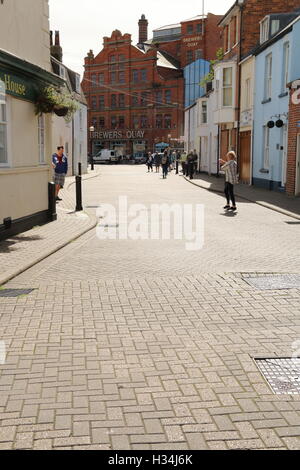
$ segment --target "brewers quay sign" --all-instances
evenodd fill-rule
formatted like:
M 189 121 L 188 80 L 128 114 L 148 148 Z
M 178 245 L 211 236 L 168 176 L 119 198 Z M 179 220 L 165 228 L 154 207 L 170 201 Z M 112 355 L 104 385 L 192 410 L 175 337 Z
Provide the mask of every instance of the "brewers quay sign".
M 111 131 L 103 131 L 99 132 L 97 131 L 92 133 L 92 137 L 95 139 L 104 140 L 108 141 L 111 140 L 124 140 L 137 139 L 142 140 L 145 136 L 145 131 L 141 130 L 115 130 Z

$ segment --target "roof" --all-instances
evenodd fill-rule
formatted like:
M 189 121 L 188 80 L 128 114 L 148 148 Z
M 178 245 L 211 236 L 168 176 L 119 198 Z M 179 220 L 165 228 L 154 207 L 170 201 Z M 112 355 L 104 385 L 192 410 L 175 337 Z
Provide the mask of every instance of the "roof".
M 253 55 L 257 55 L 259 54 L 278 40 L 282 38 L 282 37 L 293 29 L 293 25 L 299 21 L 300 17 L 299 13 L 298 11 L 298 15 L 291 21 L 287 24 L 284 25 L 282 29 L 278 31 L 276 35 L 273 36 L 268 40 L 257 47 L 253 53 L 255 54 Z M 275 16 L 280 16 L 280 14 L 279 14 Z
M 207 15 L 200 15 L 193 17 L 193 18 L 182 21 L 181 23 L 184 23 L 194 21 L 202 19 L 201 20 L 208 18 L 207 17 Z
M 163 53 L 159 51 L 157 51 L 157 66 L 161 67 L 165 67 L 171 69 L 178 70 L 178 67 L 171 63 Z
M 164 26 L 153 30 L 153 32 L 165 30 L 179 28 L 181 28 L 181 24 L 180 23 L 178 24 L 173 24 Z

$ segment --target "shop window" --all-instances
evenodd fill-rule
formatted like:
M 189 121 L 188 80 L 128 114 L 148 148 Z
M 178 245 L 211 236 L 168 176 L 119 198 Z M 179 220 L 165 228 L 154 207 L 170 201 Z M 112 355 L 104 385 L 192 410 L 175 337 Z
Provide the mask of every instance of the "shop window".
M 7 140 L 7 104 L 5 92 L 5 87 L 4 82 L 3 83 L 0 79 L 0 165 L 4 165 L 8 163 Z
M 38 136 L 39 156 L 39 163 L 44 165 L 45 161 L 45 116 L 46 115 L 42 114 L 38 116 Z
M 164 119 L 165 123 L 165 128 L 167 129 L 171 129 L 171 115 L 165 115 Z

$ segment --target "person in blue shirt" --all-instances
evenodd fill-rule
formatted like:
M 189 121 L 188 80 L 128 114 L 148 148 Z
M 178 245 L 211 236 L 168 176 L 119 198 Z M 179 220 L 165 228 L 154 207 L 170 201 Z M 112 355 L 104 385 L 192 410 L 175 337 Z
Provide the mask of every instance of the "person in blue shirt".
M 65 154 L 64 153 L 64 148 L 63 146 L 59 146 L 58 148 L 57 146 L 57 151 L 52 157 L 52 164 L 54 171 L 54 182 L 56 186 L 56 191 L 55 195 L 56 197 L 56 201 L 60 201 L 62 200 L 59 196 L 59 192 L 64 186 L 65 182 L 65 178 L 68 172 L 68 160 Z

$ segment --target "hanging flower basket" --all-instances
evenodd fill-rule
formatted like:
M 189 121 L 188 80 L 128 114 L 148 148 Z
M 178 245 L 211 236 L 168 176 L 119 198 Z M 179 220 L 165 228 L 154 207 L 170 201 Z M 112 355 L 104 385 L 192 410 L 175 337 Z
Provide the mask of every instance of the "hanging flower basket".
M 64 117 L 67 122 L 71 121 L 73 116 L 78 109 L 78 105 L 71 95 L 66 94 L 61 92 L 50 86 L 40 90 L 36 98 L 35 105 L 35 110 L 37 115 L 45 113 L 55 113 L 57 116 Z
M 67 107 L 55 107 L 54 110 L 53 110 L 56 115 L 60 117 L 64 117 L 67 116 L 68 112 L 69 112 L 69 108 Z

